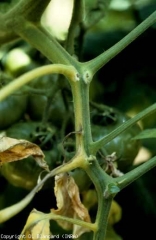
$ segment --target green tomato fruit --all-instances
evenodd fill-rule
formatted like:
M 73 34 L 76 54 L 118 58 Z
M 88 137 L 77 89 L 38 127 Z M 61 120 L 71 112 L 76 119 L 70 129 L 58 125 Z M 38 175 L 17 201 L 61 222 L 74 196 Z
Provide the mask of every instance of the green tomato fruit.
M 102 152 L 104 156 L 110 155 L 114 152 L 116 152 L 118 169 L 122 171 L 127 171 L 128 168 L 132 165 L 135 158 L 140 148 L 140 141 L 138 140 L 132 140 L 132 138 L 138 134 L 141 130 L 138 124 L 135 124 L 135 125 L 131 127 L 127 130 L 120 134 L 115 138 L 111 141 L 102 147 Z M 92 117 L 91 115 L 92 123 L 93 123 L 92 128 L 93 140 L 96 141 L 102 138 L 108 134 L 130 118 L 123 113 L 115 109 L 111 108 L 109 110 L 108 106 L 102 113 L 102 111 L 98 111 L 96 110 L 92 112 Z
M 2 175 L 13 185 L 17 187 L 19 187 L 30 190 L 37 184 L 37 180 L 40 172 L 41 172 L 41 168 L 39 168 L 37 164 L 33 159 L 29 158 L 23 160 L 10 163 L 6 163 L 2 165 L 1 171 Z
M 22 118 L 22 117 L 25 112 L 27 104 L 27 96 L 25 95 L 11 95 L 6 99 L 0 102 L 0 129 L 2 130 L 7 128 Z
M 24 139 L 30 141 L 32 140 L 32 136 L 36 129 L 39 125 L 41 123 L 37 122 L 19 122 L 14 124 L 6 130 L 6 133 L 8 137 L 20 139 Z
M 42 172 L 41 178 L 43 178 L 45 174 L 48 174 L 40 167 L 39 167 L 35 160 L 31 157 L 29 157 L 29 158 L 18 161 L 17 161 L 10 163 L 5 163 L 1 168 L 1 173 L 5 178 L 8 182 L 14 186 L 29 190 L 33 189 L 36 186 L 39 175 Z M 44 151 L 46 161 L 49 166 L 50 169 L 52 169 L 56 166 L 57 158 L 57 153 L 54 148 L 53 150 L 49 151 Z M 45 187 L 49 187 L 49 183 L 47 183 L 43 186 Z M 50 189 L 52 186 L 50 182 L 50 184 Z
M 28 99 L 28 109 L 27 111 L 31 119 L 35 121 L 39 121 L 43 119 L 42 118 L 45 108 L 47 101 L 47 97 L 42 95 L 30 95 Z
M 28 113 L 31 119 L 37 121 L 41 120 L 43 116 L 47 103 L 47 97 L 42 95 L 31 95 L 29 96 L 28 105 Z M 63 117 L 66 113 L 66 111 L 63 100 L 62 98 L 57 97 L 57 99 L 54 99 L 54 100 L 49 108 L 48 113 L 48 121 L 57 126 L 60 127 L 62 123 L 63 119 Z

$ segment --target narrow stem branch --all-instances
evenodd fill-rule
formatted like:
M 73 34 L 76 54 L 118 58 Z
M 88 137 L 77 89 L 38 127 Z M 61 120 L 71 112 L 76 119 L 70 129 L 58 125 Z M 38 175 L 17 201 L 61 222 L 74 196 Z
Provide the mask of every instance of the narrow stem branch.
M 30 21 L 39 23 L 41 17 L 44 11 L 48 4 L 49 4 L 50 0 L 37 0 L 39 1 L 30 0 L 24 1 L 26 0 L 20 0 L 10 11 L 5 14 L 5 18 L 6 20 L 11 19 L 9 20 L 14 21 L 14 19 L 20 17 L 18 16 L 23 16 L 27 18 Z
M 0 101 L 4 100 L 9 95 L 17 90 L 34 79 L 41 76 L 54 73 L 62 74 L 66 76 L 69 80 L 70 81 L 77 81 L 77 72 L 74 67 L 60 64 L 51 64 L 53 65 L 49 65 L 41 67 L 40 67 L 29 72 L 24 74 L 13 81 L 6 86 L 1 90 L 0 91 Z
M 25 226 L 21 234 L 25 234 L 27 230 L 31 229 L 34 226 L 35 222 L 41 221 L 45 220 L 43 221 L 50 220 L 58 220 L 70 222 L 70 223 L 78 225 L 83 227 L 86 228 L 90 229 L 92 231 L 96 231 L 97 229 L 97 225 L 94 223 L 86 222 L 78 219 L 72 218 L 67 217 L 59 215 L 52 213 L 44 214 L 46 213 L 40 212 L 39 212 L 35 210 L 39 215 L 39 219 L 35 219 Z
M 78 219 L 66 217 L 59 215 L 53 214 L 55 213 L 49 213 L 51 214 L 47 214 L 49 218 L 49 219 L 56 220 L 66 221 L 71 223 L 74 224 L 87 228 L 93 231 L 96 231 L 97 229 L 97 224 L 95 224 L 83 221 Z
M 83 28 L 86 30 L 92 27 L 97 23 L 104 17 L 106 13 L 111 0 L 106 0 L 108 1 L 104 0 L 97 0 L 96 2 L 96 6 L 95 6 L 89 10 L 87 15 L 88 15 L 87 19 L 85 20 L 83 24 Z
M 74 39 L 76 34 L 77 28 L 82 20 L 83 16 L 83 12 L 84 8 L 83 0 L 76 1 L 76 0 L 74 2 L 74 4 L 72 18 L 68 33 L 67 39 L 66 41 L 65 48 L 72 56 L 74 53 Z
M 11 41 L 15 40 L 19 38 L 18 34 L 15 31 L 15 25 L 11 27 L 8 26 L 8 22 L 10 21 L 11 22 L 17 21 L 17 20 L 20 16 L 24 17 L 24 16 L 30 21 L 34 21 L 32 22 L 38 23 L 43 12 L 47 6 L 50 1 L 51 0 L 37 0 L 39 1 L 30 0 L 24 1 L 26 0 L 22 0 L 17 3 L 10 9 L 9 9 L 7 13 L 3 14 L 0 14 L 0 44 L 5 44 Z M 33 14 L 36 13 L 38 14 Z
M 133 30 L 121 40 L 105 52 L 100 55 L 92 60 L 88 62 L 84 63 L 84 66 L 88 69 L 92 71 L 93 75 L 103 66 L 119 53 L 125 48 L 140 35 L 156 21 L 156 11 L 153 13 L 145 20 Z
M 47 31 L 40 26 L 39 27 L 25 19 L 25 18 L 21 16 L 16 19 L 11 19 L 7 20 L 7 26 L 10 28 L 14 29 L 15 33 L 19 35 L 21 38 L 25 40 L 32 45 L 37 49 L 51 61 L 54 63 L 59 63 L 67 65 L 71 65 L 76 66 L 77 62 L 73 57 L 69 55 L 67 51 L 52 37 Z
M 115 179 L 117 183 L 119 188 L 122 189 L 126 187 L 134 181 L 150 170 L 154 167 L 156 166 L 156 156 L 152 158 L 151 159 L 144 163 L 127 173 L 122 176 Z
M 140 120 L 146 117 L 155 112 L 156 112 L 156 103 L 139 113 L 134 117 L 125 122 L 114 130 L 109 134 L 104 137 L 98 141 L 95 142 L 90 145 L 90 150 L 92 154 L 94 154 L 103 146 L 119 135 L 119 134 L 123 132 L 127 129 L 129 128 Z

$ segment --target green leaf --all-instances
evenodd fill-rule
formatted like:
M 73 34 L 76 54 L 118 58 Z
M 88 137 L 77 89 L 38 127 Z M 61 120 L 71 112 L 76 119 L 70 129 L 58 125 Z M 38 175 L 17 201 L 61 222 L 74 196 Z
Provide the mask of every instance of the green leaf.
M 134 138 L 134 140 L 137 139 L 145 139 L 152 138 L 156 138 L 156 129 L 147 129 L 141 132 L 133 138 L 132 137 L 132 141 Z

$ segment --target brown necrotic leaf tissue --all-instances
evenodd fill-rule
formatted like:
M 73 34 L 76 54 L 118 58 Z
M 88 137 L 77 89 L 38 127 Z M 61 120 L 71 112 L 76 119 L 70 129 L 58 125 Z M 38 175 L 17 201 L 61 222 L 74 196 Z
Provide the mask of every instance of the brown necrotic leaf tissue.
M 4 137 L 0 138 L 0 164 L 16 161 L 21 160 L 30 156 L 31 156 L 35 159 L 39 166 L 45 169 L 45 170 L 49 170 L 48 166 L 45 160 L 44 159 L 44 154 L 40 148 L 35 144 L 25 140 L 20 140 L 12 138 L 7 137 Z

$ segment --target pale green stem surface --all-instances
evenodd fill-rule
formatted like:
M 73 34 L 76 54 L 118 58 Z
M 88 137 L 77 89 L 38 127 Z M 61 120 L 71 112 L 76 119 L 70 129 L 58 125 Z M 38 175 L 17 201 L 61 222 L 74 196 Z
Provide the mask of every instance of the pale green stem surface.
M 71 81 L 76 81 L 78 80 L 77 76 L 77 72 L 74 67 L 60 64 L 53 64 L 51 65 L 43 66 L 28 72 L 29 73 L 26 73 L 14 80 L 6 86 L 1 90 L 0 91 L 0 101 L 4 100 L 7 97 L 14 92 L 19 89 L 24 85 L 28 83 L 36 78 L 40 77 L 44 75 L 58 73 L 58 74 L 62 74 L 68 78 L 70 82 Z

